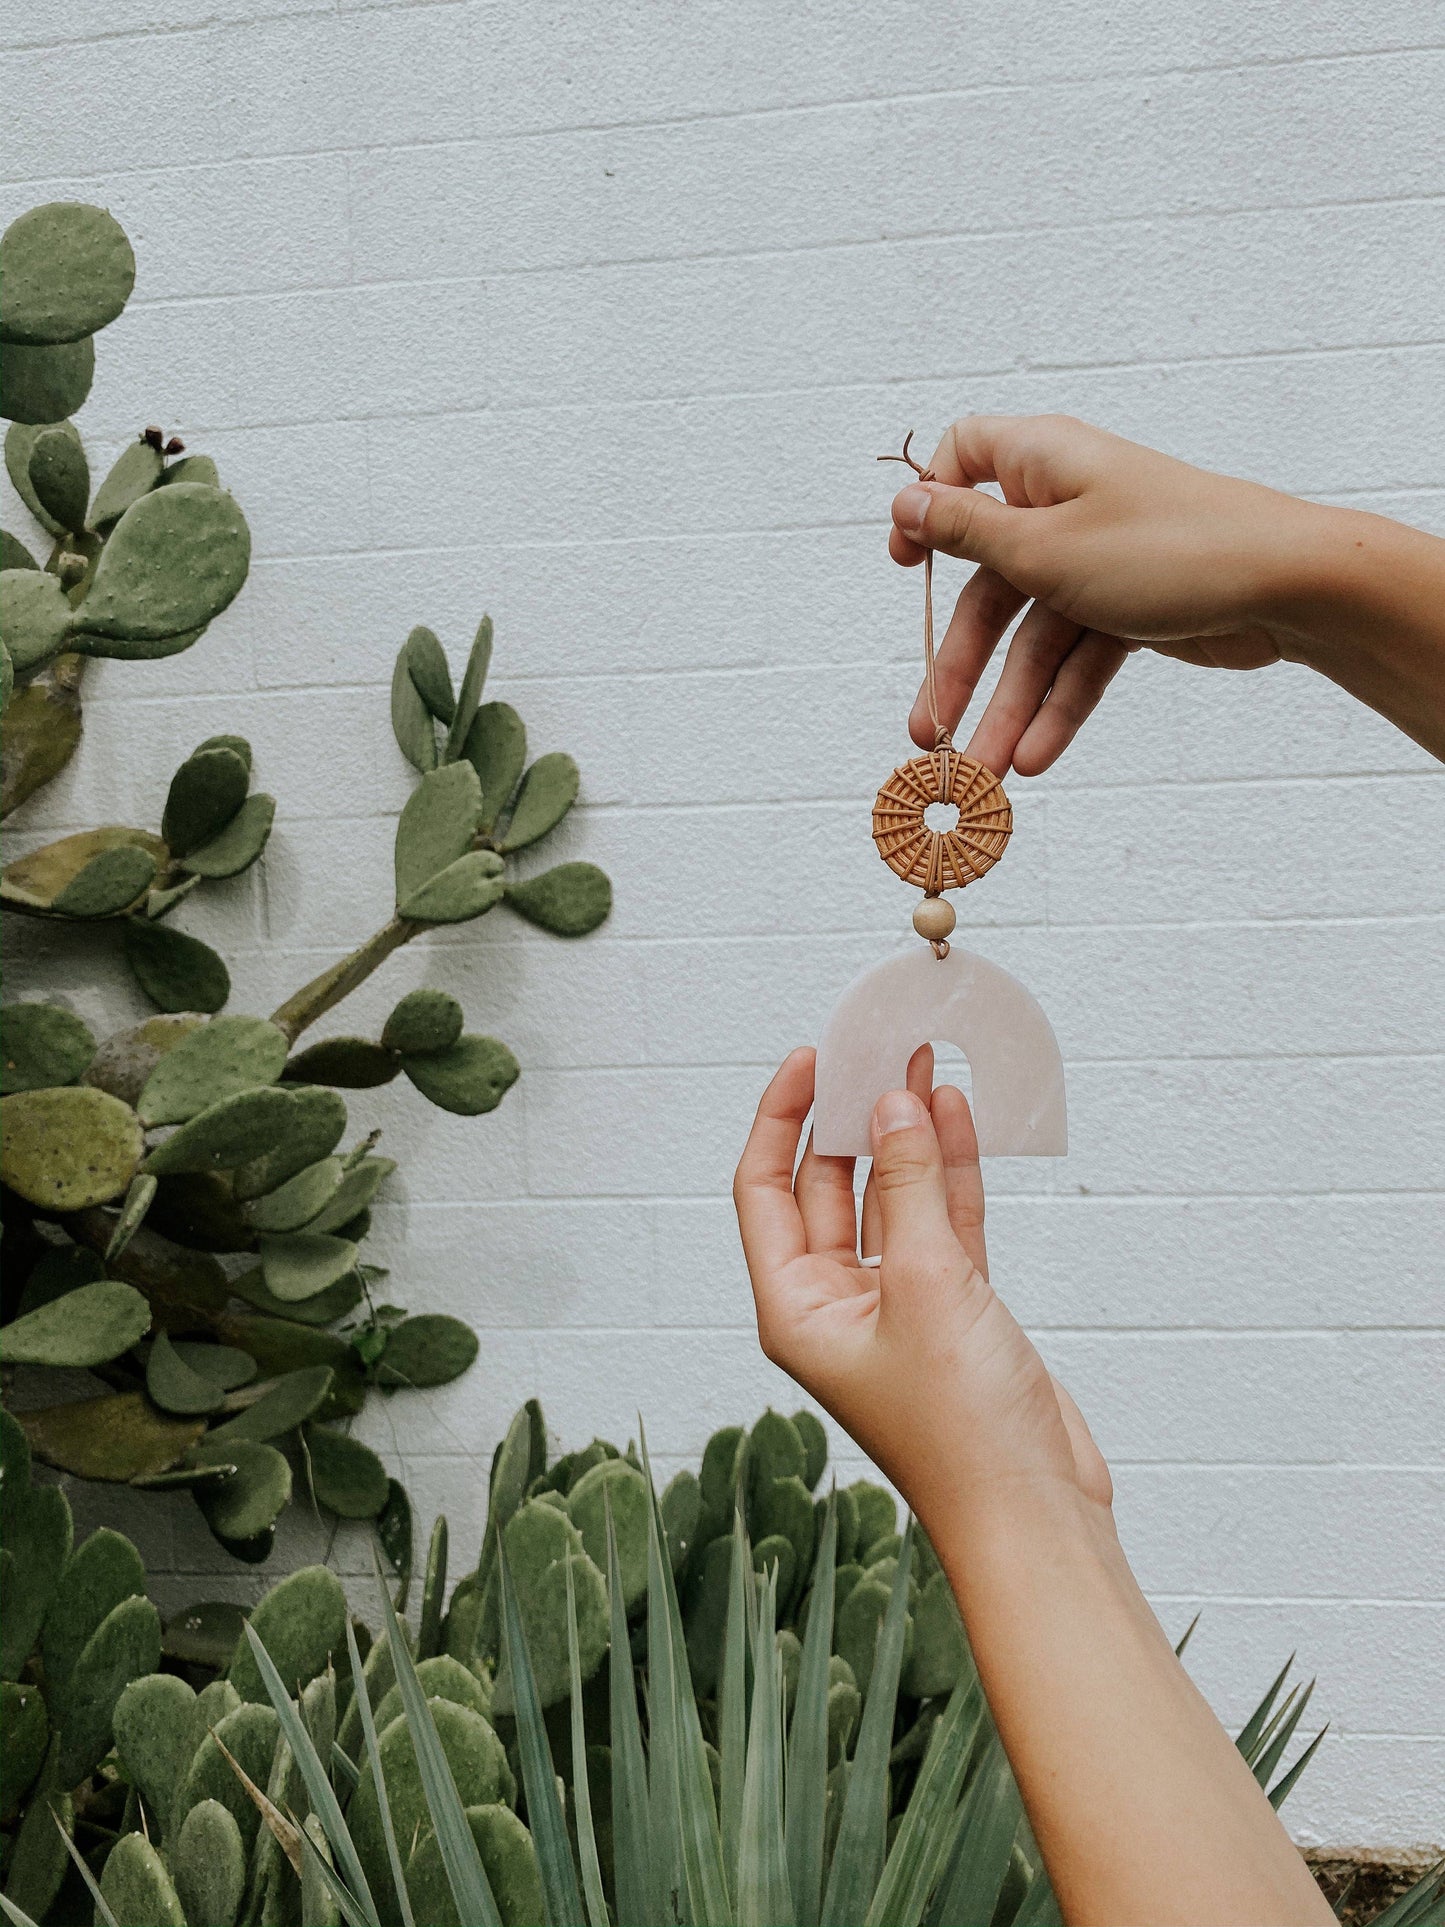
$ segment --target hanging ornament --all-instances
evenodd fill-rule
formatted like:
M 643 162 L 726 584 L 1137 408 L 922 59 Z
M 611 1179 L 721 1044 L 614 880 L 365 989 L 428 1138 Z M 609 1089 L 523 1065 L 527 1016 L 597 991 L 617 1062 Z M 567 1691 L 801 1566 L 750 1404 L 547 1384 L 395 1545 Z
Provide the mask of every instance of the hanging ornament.
M 962 1050 L 970 1065 L 974 1117 L 981 1155 L 1063 1156 L 1068 1148 L 1062 1058 L 1048 1018 L 1025 987 L 998 966 L 951 943 L 957 915 L 943 893 L 976 883 L 1002 858 L 1013 829 L 1012 810 L 999 778 L 982 764 L 957 752 L 937 710 L 932 602 L 932 551 L 924 552 L 924 692 L 934 731 L 933 749 L 900 765 L 880 788 L 873 809 L 873 840 L 890 870 L 925 893 L 913 912 L 913 928 L 929 945 L 864 971 L 844 992 L 825 1023 L 817 1054 L 814 1144 L 820 1155 L 867 1156 L 872 1109 L 885 1091 L 904 1086 L 909 1057 L 921 1044 L 947 1042 Z M 954 810 L 956 820 L 941 829 L 930 826 L 926 813 L 937 804 Z M 910 457 L 911 432 L 900 455 L 878 458 L 906 462 L 922 480 L 936 479 Z

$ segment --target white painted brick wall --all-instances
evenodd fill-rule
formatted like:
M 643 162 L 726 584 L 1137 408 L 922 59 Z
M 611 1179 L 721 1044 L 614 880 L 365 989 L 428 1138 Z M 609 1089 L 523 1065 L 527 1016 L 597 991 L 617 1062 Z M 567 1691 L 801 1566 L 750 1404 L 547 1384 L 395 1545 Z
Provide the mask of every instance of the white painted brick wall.
M 113 206 L 139 245 L 138 297 L 107 336 L 83 426 L 104 450 L 156 418 L 216 455 L 257 536 L 246 595 L 190 656 L 93 675 L 85 751 L 14 841 L 109 818 L 155 819 L 170 767 L 204 734 L 244 728 L 282 809 L 264 875 L 212 890 L 186 920 L 233 955 L 237 1008 L 265 1009 L 385 914 L 391 816 L 408 790 L 386 723 L 385 682 L 406 628 L 425 619 L 460 653 L 483 607 L 498 619 L 495 689 L 524 708 L 534 745 L 580 756 L 585 803 L 560 840 L 613 870 L 618 910 L 603 936 L 570 948 L 498 919 L 406 951 L 354 1001 L 363 1029 L 409 984 L 443 984 L 519 1049 L 526 1075 L 494 1118 L 467 1124 L 388 1091 L 353 1108 L 385 1126 L 405 1166 L 377 1227 L 408 1303 L 462 1311 L 483 1331 L 481 1361 L 464 1383 L 372 1413 L 366 1434 L 400 1459 L 421 1507 L 446 1504 L 462 1544 L 478 1528 L 484 1458 L 514 1405 L 537 1390 L 563 1442 L 628 1431 L 640 1406 L 664 1467 L 698 1452 L 710 1427 L 791 1394 L 757 1353 L 725 1187 L 760 1082 L 859 966 L 899 942 L 907 907 L 866 839 L 871 791 L 896 758 L 917 669 L 918 584 L 885 561 L 883 451 L 968 409 L 1069 409 L 1199 461 L 1445 530 L 1445 218 L 1439 138 L 1445 9 L 1437 0 L 1230 0 L 1205 10 L 1134 0 L 1010 0 L 986 10 L 895 0 L 619 0 L 537 8 L 512 0 L 113 0 L 11 10 L 2 216 L 69 194 Z M 1016 791 L 1019 831 L 1008 863 L 963 910 L 981 948 L 1030 982 L 1052 1013 L 1069 1059 L 1074 1151 L 1065 1164 L 999 1163 L 991 1173 L 995 1275 L 1091 1418 L 1113 1463 L 1128 1548 L 1171 1630 L 1204 1607 L 1192 1663 L 1230 1719 L 1296 1646 L 1334 1731 L 1289 1809 L 1301 1839 L 1409 1842 L 1445 1829 L 1445 1578 L 1441 1193 L 1445 1167 L 1445 776 L 1387 725 L 1299 671 L 1227 680 L 1135 660 L 1062 769 Z M 216 1585 L 206 1534 L 183 1502 L 130 1520 L 171 1598 Z M 75 943 L 24 933 L 8 990 L 65 987 L 94 1015 L 130 995 L 103 954 L 82 990 Z M 277 1563 L 317 1547 L 293 1516 Z

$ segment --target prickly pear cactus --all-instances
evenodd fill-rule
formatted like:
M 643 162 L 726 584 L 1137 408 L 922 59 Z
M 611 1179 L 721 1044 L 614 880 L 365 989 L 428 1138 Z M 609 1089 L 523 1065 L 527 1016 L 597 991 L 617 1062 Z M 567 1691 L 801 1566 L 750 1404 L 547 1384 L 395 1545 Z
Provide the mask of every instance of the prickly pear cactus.
M 292 1495 L 344 1518 L 373 1520 L 398 1573 L 410 1572 L 410 1506 L 376 1455 L 344 1429 L 373 1387 L 391 1393 L 446 1384 L 472 1364 L 477 1337 L 443 1312 L 408 1318 L 364 1254 L 373 1208 L 397 1169 L 370 1133 L 349 1138 L 346 1097 L 403 1078 L 422 1099 L 455 1116 L 478 1117 L 501 1103 L 521 1068 L 505 1041 L 468 1031 L 461 1003 L 440 988 L 406 991 L 375 1037 L 302 1038 L 396 950 L 434 926 L 471 921 L 499 907 L 561 936 L 595 930 L 611 909 L 608 878 L 578 860 L 538 869 L 534 854 L 577 802 L 580 774 L 559 749 L 527 763 L 526 728 L 508 703 L 483 700 L 494 637 L 484 618 L 456 685 L 441 640 L 419 627 L 402 644 L 390 697 L 398 746 L 419 777 L 397 823 L 393 879 L 378 905 L 378 933 L 265 1016 L 227 1013 L 232 981 L 224 958 L 180 926 L 192 895 L 223 888 L 265 857 L 276 799 L 255 785 L 251 745 L 234 731 L 200 741 L 156 792 L 156 821 L 78 830 L 16 856 L 0 872 L 0 907 L 48 928 L 54 944 L 75 924 L 112 943 L 157 1015 L 101 1038 L 60 1002 L 15 1002 L 0 1019 L 0 1169 L 7 1255 L 0 1347 L 13 1365 L 99 1372 L 97 1397 L 27 1409 L 24 1429 L 37 1456 L 64 1473 L 191 1495 L 217 1541 L 241 1561 L 264 1561 Z M 4 693 L 2 814 L 58 775 L 81 739 L 81 683 L 91 658 L 162 658 L 191 646 L 243 588 L 250 556 L 246 521 L 209 460 L 148 426 L 99 474 L 70 415 L 87 396 L 95 335 L 122 311 L 136 276 L 129 241 L 104 210 L 65 202 L 24 213 L 0 238 L 0 337 L 7 473 L 34 526 L 26 538 L 6 533 L 0 563 L 0 693 Z

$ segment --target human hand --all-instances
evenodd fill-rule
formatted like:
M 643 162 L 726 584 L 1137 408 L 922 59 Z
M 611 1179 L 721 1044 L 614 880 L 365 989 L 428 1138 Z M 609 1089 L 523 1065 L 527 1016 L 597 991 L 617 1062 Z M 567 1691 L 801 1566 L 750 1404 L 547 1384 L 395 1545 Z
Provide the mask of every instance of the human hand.
M 928 465 L 937 480 L 909 484 L 894 499 L 889 545 L 895 561 L 911 567 L 930 549 L 980 563 L 960 596 L 936 661 L 938 709 L 945 727 L 957 725 L 1006 627 L 1033 598 L 1008 650 L 1003 672 L 965 751 L 997 773 L 1041 774 L 1067 747 L 1130 652 L 1142 647 L 1200 666 L 1251 670 L 1301 651 L 1288 623 L 1290 559 L 1317 539 L 1318 507 L 1254 484 L 1204 471 L 1069 417 L 974 417 L 953 424 Z M 915 743 L 933 748 L 933 724 L 921 694 L 909 722 Z M 1004 503 L 976 489 L 987 480 L 1001 484 Z
M 852 1159 L 817 1156 L 810 1145 L 794 1171 L 802 1129 L 813 1101 L 815 1052 L 792 1052 L 766 1089 L 737 1172 L 734 1194 L 765 1353 L 822 1403 L 893 1481 L 931 1533 L 1022 1480 L 1061 1489 L 1107 1509 L 1112 1495 L 1108 1471 L 1080 1414 L 988 1282 L 983 1229 L 984 1199 L 975 1130 L 963 1092 L 946 1085 L 932 1091 L 933 1053 L 925 1046 L 909 1065 L 910 1090 L 885 1094 L 873 1113 L 874 1160 L 863 1211 L 863 1245 L 883 1252 L 878 1269 L 861 1265 Z

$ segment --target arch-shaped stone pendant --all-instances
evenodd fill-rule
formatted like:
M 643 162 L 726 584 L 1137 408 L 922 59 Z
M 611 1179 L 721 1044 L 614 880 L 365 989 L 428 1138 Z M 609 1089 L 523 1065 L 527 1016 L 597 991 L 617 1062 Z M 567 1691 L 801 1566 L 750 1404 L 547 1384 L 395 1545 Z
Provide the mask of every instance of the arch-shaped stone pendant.
M 981 1154 L 997 1156 L 1065 1156 L 1067 1139 L 1063 1063 L 1055 1035 L 1040 1005 L 1018 980 L 990 961 L 953 946 L 942 960 L 921 946 L 865 971 L 845 990 L 827 1020 L 818 1047 L 813 1146 L 820 1154 L 857 1157 L 871 1155 L 869 1128 L 873 1107 L 885 1091 L 903 1087 L 909 1056 L 923 1043 L 951 1042 L 967 1056 L 972 1076 L 973 1108 Z

